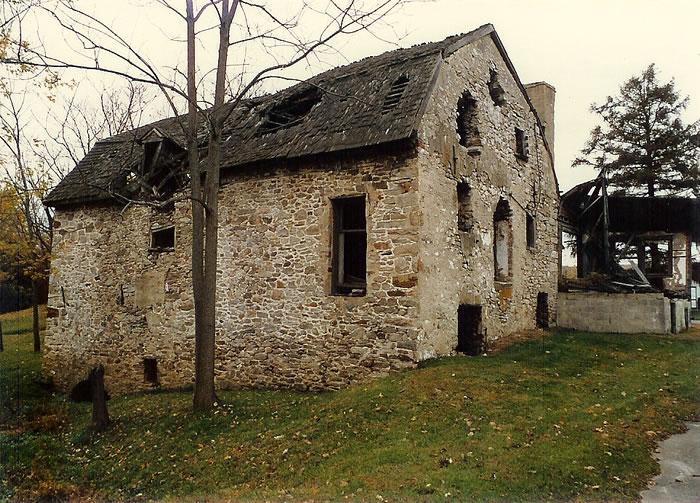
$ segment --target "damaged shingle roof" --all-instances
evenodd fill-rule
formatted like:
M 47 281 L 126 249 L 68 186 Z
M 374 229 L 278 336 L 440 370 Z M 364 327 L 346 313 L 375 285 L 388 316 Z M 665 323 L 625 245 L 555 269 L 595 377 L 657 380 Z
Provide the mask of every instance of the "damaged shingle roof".
M 497 39 L 492 25 L 485 25 L 467 34 L 452 36 L 440 42 L 428 43 L 405 49 L 399 49 L 333 69 L 277 93 L 244 101 L 231 113 L 224 127 L 222 151 L 222 168 L 230 168 L 272 159 L 289 158 L 350 149 L 407 139 L 412 136 L 424 109 L 441 59 L 468 43 L 489 34 Z M 170 118 L 97 142 L 87 155 L 44 200 L 45 204 L 55 206 L 105 200 L 123 184 L 129 170 L 135 169 L 142 155 L 142 148 L 138 140 L 154 127 L 184 145 L 183 133 L 175 118 Z M 261 127 L 270 114 L 286 103 L 294 103 L 299 96 L 307 95 L 312 91 L 321 98 L 304 115 L 287 127 Z M 385 106 L 385 100 L 395 82 L 402 77 L 408 77 L 408 82 L 394 107 Z

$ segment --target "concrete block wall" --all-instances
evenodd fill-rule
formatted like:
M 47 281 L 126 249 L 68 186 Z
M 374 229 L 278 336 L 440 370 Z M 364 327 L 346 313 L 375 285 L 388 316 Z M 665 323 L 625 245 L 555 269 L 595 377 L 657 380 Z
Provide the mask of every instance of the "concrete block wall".
M 596 292 L 560 292 L 558 302 L 558 325 L 563 328 L 595 332 L 628 333 L 649 333 L 666 334 L 671 333 L 671 301 L 660 293 L 612 294 Z M 682 310 L 682 300 L 673 304 L 679 317 Z

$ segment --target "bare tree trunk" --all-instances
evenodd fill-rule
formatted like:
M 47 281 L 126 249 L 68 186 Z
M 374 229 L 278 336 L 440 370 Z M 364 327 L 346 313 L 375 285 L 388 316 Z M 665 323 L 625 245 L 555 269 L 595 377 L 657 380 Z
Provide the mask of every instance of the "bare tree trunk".
M 188 159 L 191 177 L 192 241 L 192 281 L 195 312 L 195 374 L 193 406 L 196 411 L 210 408 L 215 401 L 213 387 L 213 357 L 208 354 L 213 353 L 213 340 L 210 344 L 204 328 L 205 307 L 209 301 L 209 290 L 204 278 L 204 211 L 197 139 L 198 118 L 197 113 L 195 23 L 192 0 L 186 1 L 187 36 L 187 78 L 188 112 L 187 125 Z M 211 351 L 208 351 L 208 345 L 212 346 Z
M 217 264 L 218 254 L 218 195 L 220 183 L 221 135 L 223 124 L 223 106 L 225 98 L 225 84 L 231 25 L 238 4 L 238 0 L 229 5 L 229 0 L 223 0 L 221 4 L 221 19 L 219 27 L 219 44 L 213 108 L 207 126 L 209 130 L 208 153 L 206 160 L 205 193 L 206 207 L 204 227 L 204 263 L 202 291 L 201 324 L 195 323 L 195 376 L 194 409 L 201 410 L 211 408 L 216 400 L 214 380 L 215 356 Z M 188 0 L 188 19 L 192 0 Z M 194 62 L 194 52 L 191 60 Z
M 0 352 L 3 352 L 4 350 L 3 336 L 2 321 L 0 321 Z
M 110 423 L 109 415 L 106 404 L 106 397 L 104 383 L 104 367 L 100 365 L 91 370 L 89 378 L 91 391 L 93 408 L 92 413 L 92 428 L 96 431 L 104 431 Z
M 32 307 L 33 329 L 33 351 L 37 353 L 41 350 L 40 332 L 39 325 L 39 291 L 38 284 L 36 280 L 32 280 Z

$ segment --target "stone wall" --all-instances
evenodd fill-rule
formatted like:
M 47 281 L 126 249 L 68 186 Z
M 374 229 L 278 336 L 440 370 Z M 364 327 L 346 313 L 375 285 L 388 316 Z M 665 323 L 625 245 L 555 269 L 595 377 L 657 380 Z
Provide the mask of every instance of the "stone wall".
M 684 299 L 673 299 L 670 304 L 671 314 L 671 331 L 674 333 L 679 333 L 688 330 L 690 327 L 690 317 L 691 301 Z
M 550 159 L 535 125 L 535 117 L 489 36 L 454 52 L 442 66 L 415 142 L 389 150 L 370 150 L 309 159 L 293 165 L 281 162 L 226 174 L 220 198 L 219 269 L 217 277 L 216 376 L 219 386 L 293 387 L 300 389 L 335 389 L 367 377 L 414 366 L 418 360 L 453 353 L 457 344 L 457 313 L 460 303 L 482 306 L 483 326 L 490 341 L 534 326 L 538 292 L 549 293 L 549 321 L 555 320 L 558 246 L 557 222 L 558 194 Z M 194 336 L 190 270 L 189 204 L 184 201 L 165 213 L 142 207 L 96 206 L 57 210 L 50 301 L 60 314 L 49 321 L 46 342 L 45 370 L 64 390 L 82 378 L 93 364 L 104 363 L 109 390 L 116 393 L 153 387 L 144 376 L 144 359 L 157 359 L 159 385 L 166 387 L 188 386 L 193 382 Z M 331 294 L 332 199 L 352 195 L 365 195 L 367 228 L 367 293 L 356 298 Z M 508 266 L 512 276 L 496 282 L 494 267 L 494 212 L 501 199 L 509 206 Z M 479 145 L 460 146 L 456 130 L 457 102 L 466 88 L 475 97 Z M 149 251 L 151 228 L 174 224 L 176 241 L 173 251 Z M 457 228 L 457 182 L 469 184 L 470 229 Z M 524 130 L 529 139 L 528 159 L 515 158 L 515 127 Z M 499 107 L 492 102 L 488 88 L 491 70 L 496 70 L 504 101 Z M 533 247 L 526 244 L 526 214 L 533 215 L 537 234 Z
M 558 192 L 550 159 L 535 125 L 535 117 L 491 39 L 486 37 L 459 50 L 444 62 L 419 133 L 419 182 L 423 223 L 421 234 L 420 314 L 421 338 L 419 345 L 419 359 L 448 354 L 457 346 L 457 313 L 459 304 L 473 304 L 482 306 L 482 324 L 487 340 L 492 341 L 517 331 L 535 327 L 535 314 L 538 292 L 549 293 L 550 322 L 555 319 L 558 269 Z M 494 212 L 500 199 L 506 200 L 511 211 L 511 279 L 496 283 L 494 267 Z M 476 125 L 479 133 L 480 147 L 461 146 L 456 130 L 457 120 L 456 103 L 466 89 L 476 102 Z M 457 182 L 466 182 L 470 189 L 471 230 L 458 230 Z M 525 130 L 529 140 L 529 154 L 526 161 L 515 157 L 515 127 Z M 503 105 L 496 106 L 490 96 L 488 86 L 492 68 L 497 71 L 499 83 L 505 92 Z M 535 247 L 529 248 L 526 242 L 526 216 L 528 212 L 534 217 L 536 228 Z
M 220 200 L 219 267 L 217 298 L 217 380 L 220 386 L 263 386 L 308 389 L 339 388 L 367 376 L 413 366 L 418 314 L 416 283 L 419 222 L 415 164 L 402 157 L 386 156 L 372 159 L 355 159 L 293 169 L 281 167 L 241 174 L 225 181 Z M 46 340 L 45 369 L 65 389 L 84 376 L 91 365 L 104 363 L 107 383 L 113 393 L 152 387 L 144 381 L 143 358 L 157 358 L 159 384 L 165 387 L 187 386 L 193 382 L 193 304 L 190 285 L 189 211 L 187 203 L 179 203 L 171 213 L 157 213 L 144 207 L 94 207 L 57 211 L 51 301 L 60 315 L 50 320 Z M 366 193 L 368 244 L 366 297 L 330 296 L 330 254 L 331 198 Z M 149 229 L 163 224 L 175 224 L 176 244 L 174 252 L 149 252 Z
M 593 332 L 630 333 L 657 333 L 661 334 L 670 333 L 671 329 L 671 301 L 660 293 L 613 294 L 596 292 L 572 292 L 568 293 L 560 292 L 558 302 L 558 323 L 560 327 Z

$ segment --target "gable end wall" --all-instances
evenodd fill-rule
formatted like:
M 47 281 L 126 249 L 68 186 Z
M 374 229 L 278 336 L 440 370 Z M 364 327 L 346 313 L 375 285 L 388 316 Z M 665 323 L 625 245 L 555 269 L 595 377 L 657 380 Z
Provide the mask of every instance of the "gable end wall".
M 549 320 L 553 325 L 556 314 L 558 263 L 558 193 L 552 166 L 529 105 L 508 69 L 491 37 L 483 37 L 446 57 L 419 130 L 419 190 L 422 213 L 419 290 L 421 311 L 418 357 L 422 359 L 452 353 L 457 345 L 457 312 L 459 304 L 473 304 L 482 306 L 483 330 L 488 342 L 519 331 L 535 327 L 535 312 L 538 292 L 549 293 Z M 507 200 L 512 212 L 512 283 L 496 284 L 494 280 L 493 216 L 500 197 Z M 477 123 L 482 146 L 478 155 L 472 155 L 460 144 L 456 133 L 457 101 L 466 89 L 477 102 Z M 471 205 L 474 226 L 469 233 L 457 230 L 457 181 L 466 181 L 471 189 Z M 492 102 L 488 89 L 491 67 L 497 70 L 499 82 L 505 91 L 505 104 L 499 108 Z M 525 130 L 529 140 L 529 157 L 526 162 L 515 158 L 515 127 Z M 526 247 L 526 209 L 536 217 L 536 245 L 533 250 Z

